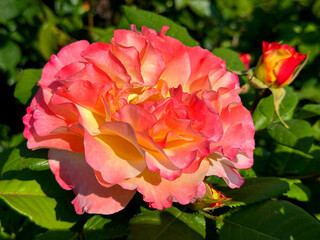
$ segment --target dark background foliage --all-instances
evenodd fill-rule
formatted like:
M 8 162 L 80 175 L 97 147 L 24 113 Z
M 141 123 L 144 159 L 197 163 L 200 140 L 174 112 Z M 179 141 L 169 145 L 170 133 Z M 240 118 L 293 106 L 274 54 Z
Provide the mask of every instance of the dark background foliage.
M 319 203 L 320 193 L 320 67 L 320 0 L 176 0 L 32 0 L 2 0 L 0 4 L 0 101 L 2 108 L 0 119 L 0 239 L 58 239 L 126 239 L 141 239 L 141 233 L 151 234 L 150 239 L 193 239 L 259 239 L 315 239 L 319 234 L 320 207 Z M 238 190 L 226 189 L 220 178 L 213 178 L 209 180 L 235 200 L 234 209 L 230 207 L 215 210 L 213 216 L 209 219 L 180 206 L 161 212 L 148 210 L 138 195 L 125 210 L 112 216 L 87 215 L 75 216 L 71 204 L 72 194 L 62 190 L 56 185 L 52 186 L 51 193 L 47 185 L 55 182 L 46 165 L 46 151 L 37 151 L 31 154 L 26 148 L 21 133 L 23 129 L 22 118 L 25 113 L 25 109 L 36 89 L 34 85 L 39 78 L 41 69 L 53 53 L 57 53 L 60 48 L 76 40 L 86 39 L 92 42 L 100 41 L 109 42 L 115 29 L 120 28 L 129 28 L 129 23 L 157 28 L 168 20 L 158 19 L 147 21 L 151 14 L 139 10 L 145 10 L 165 17 L 188 30 L 189 35 L 179 29 L 178 34 L 187 46 L 197 44 L 221 56 L 231 56 L 224 48 L 252 55 L 251 67 L 255 66 L 261 53 L 262 41 L 272 42 L 276 41 L 296 47 L 298 51 L 309 55 L 308 63 L 290 87 L 286 87 L 287 94 L 279 113 L 291 128 L 290 132 L 284 128 L 275 116 L 271 96 L 261 100 L 253 116 L 257 132 L 256 137 L 255 163 L 252 169 L 240 172 L 248 179 L 243 187 Z M 16 187 L 15 193 L 25 185 L 32 186 L 49 199 L 43 202 L 40 198 L 33 201 L 54 211 L 59 222 L 44 224 L 46 217 L 35 219 L 33 210 L 26 211 L 7 198 L 8 181 L 15 181 Z M 249 109 L 254 97 L 253 89 L 242 95 L 243 102 Z M 233 56 L 227 60 L 227 66 L 234 70 L 243 70 L 243 66 L 232 65 Z M 257 227 L 255 223 L 269 212 L 271 220 L 266 219 Z M 286 218 L 288 223 L 277 230 L 274 225 L 281 225 Z M 56 205 L 50 205 L 50 198 L 56 201 Z M 241 77 L 241 83 L 245 83 L 248 79 Z M 293 216 L 299 216 L 300 220 L 294 219 Z M 175 24 L 171 29 L 178 29 Z M 166 232 L 160 231 L 165 226 Z M 156 224 L 150 225 L 153 220 Z

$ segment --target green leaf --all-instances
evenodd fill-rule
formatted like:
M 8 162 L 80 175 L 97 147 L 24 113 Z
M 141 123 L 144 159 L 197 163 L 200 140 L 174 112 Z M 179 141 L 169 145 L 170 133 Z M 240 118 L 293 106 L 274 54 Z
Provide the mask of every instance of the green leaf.
M 256 175 L 255 171 L 251 168 L 247 169 L 239 169 L 238 171 L 242 177 L 247 178 L 254 178 L 258 176 Z
M 53 24 L 47 23 L 43 23 L 40 28 L 39 32 L 38 43 L 38 48 L 43 57 L 47 60 L 49 59 L 51 55 L 56 53 L 60 47 L 64 46 L 71 42 L 73 39 L 70 38 L 67 33 L 64 32 L 60 30 L 55 26 Z
M 268 127 L 268 132 L 271 137 L 277 142 L 283 145 L 298 149 L 303 151 L 308 152 L 313 142 L 312 131 L 310 124 L 306 121 L 302 120 L 293 119 L 291 120 L 285 121 L 289 128 L 286 128 L 282 123 L 278 122 L 271 123 Z
M 269 159 L 272 168 L 274 168 L 279 176 L 290 175 L 308 175 L 320 170 L 319 146 L 314 145 L 311 147 L 308 153 L 295 149 L 282 145 L 278 144 Z
M 101 239 L 106 239 L 106 232 L 103 228 L 105 224 L 107 224 L 111 222 L 111 219 L 105 218 L 100 215 L 96 215 L 87 220 L 83 228 L 86 240 L 87 239 L 94 239 L 98 240 Z
M 220 232 L 220 240 L 248 240 L 246 239 L 255 240 L 275 240 L 290 239 L 297 240 L 316 239 L 320 239 L 320 223 L 305 211 L 304 210 L 289 202 L 285 201 L 269 201 L 243 208 L 229 217 L 224 218 L 224 224 Z
M 19 171 L 24 169 L 28 169 L 38 171 L 46 170 L 49 169 L 48 161 L 47 156 L 47 150 L 43 149 L 38 150 L 34 151 L 29 151 L 29 155 L 28 157 L 22 156 L 26 154 L 25 153 L 26 149 L 20 149 L 17 148 L 13 149 L 2 169 L 1 174 L 2 175 L 7 172 L 12 171 Z
M 35 84 L 40 80 L 41 74 L 41 69 L 27 69 L 23 71 L 22 75 L 15 88 L 14 95 L 20 102 L 21 103 L 25 105 L 29 103 L 31 98 L 34 96 L 38 88 Z
M 261 176 L 265 176 L 268 175 L 266 169 L 270 170 L 269 164 L 270 166 L 270 159 L 269 161 L 270 156 L 270 152 L 266 150 L 266 148 L 258 146 L 257 146 L 254 151 L 254 163 L 253 167 L 252 167 L 257 174 Z M 265 141 L 264 138 L 263 141 Z
M 0 233 L 4 233 L 0 235 L 0 239 L 18 239 L 16 238 L 17 236 L 13 233 L 18 232 L 19 229 L 21 232 L 21 226 L 27 219 L 16 212 L 12 209 L 8 207 L 2 199 L 0 199 Z M 6 237 L 10 236 L 10 238 Z
M 257 178 L 250 178 L 246 179 L 244 183 L 240 188 L 236 189 L 220 189 L 227 197 L 231 197 L 234 201 L 243 203 L 248 204 L 252 204 L 257 202 L 262 201 L 281 196 L 289 190 L 289 184 L 285 181 L 281 179 L 273 177 L 259 177 Z
M 261 99 L 253 115 L 253 120 L 255 125 L 255 129 L 257 130 L 261 130 L 267 127 L 273 119 L 277 122 L 278 118 L 275 113 L 274 105 L 273 100 L 273 96 L 271 95 L 267 97 L 262 99 Z M 292 89 L 287 87 L 286 89 L 286 93 L 279 107 L 279 111 L 280 117 L 284 120 L 288 120 L 292 118 L 295 109 L 298 103 L 298 98 L 296 94 L 294 93 Z
M 300 100 L 307 99 L 315 102 L 320 103 L 320 86 L 319 82 L 317 78 L 311 78 L 307 83 L 302 86 L 302 89 L 298 92 L 297 93 Z
M 40 3 L 39 1 L 39 6 L 40 6 L 38 14 L 39 14 L 39 17 L 44 19 L 48 21 L 47 22 L 53 25 L 56 25 L 61 22 L 61 19 L 57 17 L 53 11 L 42 1 Z
M 4 1 L 0 1 L 0 23 L 5 24 L 7 23 L 7 21 L 16 17 L 26 8 L 28 3 L 27 1 L 15 0 L 2 0 Z
M 21 58 L 21 54 L 22 55 L 20 47 L 15 42 L 8 40 L 10 41 L 4 41 L 6 42 L 0 44 L 0 69 L 7 71 L 15 67 L 19 62 Z M 0 15 L 1 17 L 1 13 Z
M 107 28 L 99 28 L 97 27 L 93 28 L 94 37 L 94 41 L 97 42 L 101 42 L 110 43 L 110 41 L 112 38 L 114 34 L 115 27 L 111 26 Z
M 320 104 L 307 104 L 305 105 L 304 105 L 302 109 L 306 111 L 308 111 L 314 113 L 316 115 L 320 115 Z
M 223 59 L 225 59 L 226 63 L 226 66 L 230 69 L 236 71 L 242 71 L 246 70 L 243 63 L 242 62 L 239 57 L 239 54 L 236 52 L 232 50 L 225 48 L 216 48 L 211 52 L 215 55 Z
M 164 17 L 148 11 L 135 9 L 125 6 L 122 7 L 125 16 L 130 24 L 135 24 L 138 29 L 144 26 L 155 30 L 158 32 L 160 32 L 163 26 L 168 26 L 171 28 L 167 31 L 166 35 L 171 36 L 179 40 L 184 44 L 191 47 L 197 46 L 200 44 L 190 36 L 185 28 Z
M 320 114 L 320 104 L 305 104 L 301 109 L 295 116 L 297 118 L 303 119 L 312 117 L 319 116 Z
M 76 236 L 78 234 L 68 230 L 50 230 L 46 232 L 38 235 L 35 238 L 35 240 L 55 240 L 59 239 L 60 240 L 64 240 L 77 239 Z
M 223 178 L 216 176 L 210 176 L 205 179 L 215 187 L 228 187 L 228 186 L 224 180 L 223 179 Z
M 96 215 L 90 218 L 85 224 L 83 228 L 84 233 L 85 235 L 85 239 L 92 239 L 96 240 L 113 239 L 120 238 L 126 236 L 128 233 L 128 224 L 126 220 L 124 221 L 120 221 L 125 219 L 127 219 L 122 216 L 121 215 L 120 217 L 121 213 L 117 213 L 110 216 L 106 216 Z
M 178 10 L 180 10 L 188 5 L 189 0 L 174 0 L 175 9 Z
M 128 240 L 138 240 L 142 239 L 155 240 L 197 240 L 204 239 L 205 235 L 205 219 L 201 214 L 197 213 L 187 213 L 182 211 L 174 207 L 172 207 L 161 211 L 159 210 L 144 210 L 139 214 L 134 217 L 130 220 L 130 232 Z
M 199 16 L 202 17 L 210 17 L 211 15 L 211 4 L 209 0 L 189 0 L 188 4 L 191 10 Z
M 318 120 L 312 127 L 313 132 L 313 136 L 316 140 L 320 141 L 320 120 Z
M 310 191 L 299 179 L 283 179 L 288 182 L 290 186 L 290 190 L 287 193 L 283 194 L 289 198 L 295 199 L 299 201 L 305 202 L 309 201 L 311 192 Z
M 66 208 L 61 209 L 58 216 L 57 208 L 63 207 L 61 206 L 57 207 L 57 201 L 56 199 L 45 194 L 40 185 L 36 180 L 29 180 L 25 181 L 23 180 L 14 179 L 10 180 L 0 180 L 0 197 L 12 208 L 21 214 L 28 217 L 32 221 L 38 225 L 45 228 L 52 229 L 67 229 L 73 226 L 75 222 L 66 220 L 64 218 L 65 215 L 59 216 L 62 213 L 66 214 Z

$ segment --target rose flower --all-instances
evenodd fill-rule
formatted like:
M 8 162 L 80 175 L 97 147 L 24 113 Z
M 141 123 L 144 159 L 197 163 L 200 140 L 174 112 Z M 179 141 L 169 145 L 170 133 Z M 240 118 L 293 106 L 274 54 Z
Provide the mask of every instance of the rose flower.
M 270 43 L 263 41 L 263 52 L 259 59 L 257 66 L 255 70 L 255 76 L 261 81 L 270 87 L 278 88 L 290 84 L 294 79 L 295 73 L 300 69 L 300 65 L 307 55 L 296 52 L 295 48 L 287 45 L 283 45 L 276 42 Z
M 239 53 L 239 57 L 241 61 L 244 65 L 246 70 L 249 70 L 250 66 L 251 59 L 251 55 L 248 53 Z
M 53 55 L 43 69 L 38 91 L 23 119 L 25 126 L 24 135 L 28 140 L 27 144 L 30 149 L 49 148 L 49 166 L 62 188 L 73 191 L 76 196 L 72 202 L 78 215 L 84 212 L 103 214 L 111 214 L 122 210 L 132 198 L 137 191 L 143 195 L 143 199 L 153 208 L 162 209 L 170 207 L 173 201 L 186 204 L 204 196 L 206 189 L 203 181 L 206 176 L 216 175 L 223 178 L 231 188 L 240 187 L 244 180 L 236 170 L 250 168 L 253 162 L 254 137 L 254 127 L 251 116 L 243 106 L 238 94 L 240 90 L 237 75 L 226 71 L 225 62 L 208 51 L 198 47 L 187 47 L 177 40 L 165 35 L 166 27 L 159 33 L 143 26 L 140 34 L 133 25 L 132 30 L 116 30 L 110 44 L 104 43 L 94 43 L 90 45 L 87 41 L 78 41 L 63 48 L 57 55 Z

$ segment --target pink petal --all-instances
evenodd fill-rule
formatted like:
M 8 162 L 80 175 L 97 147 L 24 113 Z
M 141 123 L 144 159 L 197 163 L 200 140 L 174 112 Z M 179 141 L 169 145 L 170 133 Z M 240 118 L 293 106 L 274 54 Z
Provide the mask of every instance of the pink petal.
M 85 59 L 80 56 L 81 52 L 87 48 L 90 44 L 87 41 L 83 40 L 82 41 L 78 41 L 68 45 L 61 49 L 57 56 L 53 55 L 50 57 L 50 61 L 46 64 L 42 71 L 42 75 L 40 80 L 38 84 L 42 86 L 49 86 L 52 82 L 56 80 L 54 77 L 56 74 L 62 67 L 71 63 L 80 61 L 85 62 Z
M 29 128 L 25 128 L 25 129 L 23 133 L 24 137 L 28 139 L 27 145 L 29 149 L 50 148 L 55 148 L 78 152 L 82 152 L 84 151 L 83 146 L 83 137 L 75 132 L 71 131 L 65 130 L 65 132 L 61 132 L 54 134 L 55 133 L 45 136 L 39 136 L 36 132 L 33 127 Z M 26 121 L 29 116 L 26 115 L 24 118 L 24 122 Z
M 230 188 L 238 188 L 243 184 L 244 180 L 244 178 L 240 176 L 240 175 L 235 169 L 231 161 L 220 154 L 218 153 L 212 153 L 207 157 L 210 162 L 210 165 L 206 176 L 210 176 L 214 175 L 223 178 Z
M 210 78 L 211 85 L 213 90 L 217 91 L 220 88 L 225 88 L 229 90 L 238 89 L 239 89 L 239 80 L 236 74 L 229 72 L 225 71 L 223 75 L 217 76 L 216 76 L 211 73 Z M 223 72 L 219 72 L 220 74 Z
M 166 63 L 166 66 L 161 76 L 161 79 L 165 80 L 168 84 L 169 89 L 170 88 L 175 87 L 175 88 L 181 85 L 184 87 L 190 75 L 191 71 L 190 66 L 190 62 L 189 57 L 185 50 L 183 48 L 183 50 L 175 52 L 174 56 L 170 59 L 170 61 Z
M 83 126 L 83 128 L 91 134 L 99 134 L 100 132 L 99 128 L 105 121 L 104 115 L 100 113 L 97 113 L 79 105 L 75 105 L 77 109 L 78 113 L 78 118 L 79 123 Z
M 164 178 L 169 180 L 173 180 L 180 176 L 181 172 L 181 171 L 178 167 L 173 164 L 160 146 L 155 143 L 153 139 L 149 136 L 145 134 L 140 133 L 136 133 L 139 145 L 146 151 L 146 163 L 149 170 L 154 172 L 158 171 L 160 172 L 160 176 Z
M 114 32 L 114 36 L 111 41 L 113 43 L 114 43 L 127 47 L 135 47 L 139 52 L 145 47 L 146 43 L 146 41 L 144 37 L 142 37 L 140 33 L 132 31 L 126 30 L 117 30 L 115 31 Z
M 49 150 L 49 165 L 57 180 L 61 187 L 67 190 L 71 190 L 71 188 L 77 197 L 72 202 L 77 213 L 81 214 L 85 212 L 89 213 L 104 214 L 112 214 L 121 210 L 127 205 L 135 193 L 135 191 L 126 190 L 117 185 L 107 188 L 100 185 L 97 181 L 93 170 L 87 165 L 83 154 L 60 150 Z
M 199 169 L 195 173 L 191 174 L 182 174 L 180 177 L 173 181 L 169 181 L 165 179 L 160 177 L 158 173 L 145 170 L 139 177 L 131 179 L 126 180 L 120 185 L 127 189 L 132 189 L 136 188 L 143 196 L 144 201 L 149 202 L 150 207 L 160 209 L 164 209 L 169 207 L 172 205 L 172 201 L 175 200 L 182 204 L 187 204 L 191 202 L 193 198 L 196 198 L 200 196 L 203 196 L 203 192 L 199 186 L 201 185 L 206 173 L 208 169 L 208 160 L 203 160 Z
M 147 131 L 155 124 L 156 120 L 156 118 L 150 113 L 146 111 L 140 106 L 131 104 L 127 104 L 117 111 L 114 116 L 118 122 L 119 121 L 125 122 L 130 124 L 136 132 L 143 132 Z
M 143 79 L 141 73 L 141 67 L 139 53 L 136 49 L 135 47 L 123 47 L 119 45 L 114 44 L 113 46 L 112 44 L 112 49 L 113 53 L 117 59 L 121 61 L 121 62 L 125 67 L 127 72 L 131 77 L 131 83 L 134 84 L 143 84 Z
M 76 42 L 75 42 L 68 45 L 62 48 L 57 55 L 57 56 L 62 64 L 64 66 L 73 62 L 82 61 L 82 62 L 85 61 L 81 54 L 86 48 L 90 46 L 89 42 L 85 40 L 81 40 Z
M 102 134 L 91 136 L 87 131 L 85 134 L 85 140 L 84 140 L 86 160 L 92 168 L 101 173 L 102 177 L 106 182 L 116 184 L 127 178 L 133 178 L 140 174 L 146 168 L 143 150 L 140 147 L 137 142 L 135 134 L 132 128 L 129 124 L 120 122 L 110 122 L 102 125 L 100 129 Z
M 208 85 L 208 76 L 211 71 L 216 68 L 221 68 L 221 63 L 224 61 L 211 53 L 207 50 L 197 47 L 192 48 L 188 47 L 189 48 L 186 48 L 190 61 L 191 74 L 190 75 L 188 79 L 187 85 L 184 89 L 188 89 L 188 92 L 192 92 L 207 89 Z
M 46 148 L 59 148 L 72 151 L 83 152 L 83 139 L 82 135 L 68 128 L 65 120 L 61 119 L 54 114 L 49 108 L 46 104 L 43 95 L 44 90 L 40 89 L 33 100 L 30 107 L 27 108 L 27 114 L 23 118 L 23 122 L 25 126 L 24 132 L 24 136 L 28 139 L 27 145 L 29 149 Z
M 39 136 L 44 136 L 48 135 L 58 128 L 67 126 L 67 123 L 63 120 L 54 115 L 50 115 L 42 111 L 41 110 L 40 108 L 36 108 L 34 112 L 33 113 L 34 123 L 33 121 L 33 126 L 35 130 Z
M 243 152 L 250 151 L 254 150 L 254 126 L 249 111 L 240 104 L 230 104 L 221 114 L 221 120 L 223 124 L 224 134 L 222 138 L 219 142 L 215 143 L 211 143 L 211 148 L 215 149 L 220 146 L 222 147 L 223 154 L 231 160 L 235 158 L 239 150 Z
M 151 44 L 147 44 L 146 49 L 145 48 L 142 55 L 140 52 L 141 64 L 141 72 L 144 82 L 143 86 L 153 86 L 156 84 L 160 77 L 164 69 L 168 67 L 169 66 L 165 66 L 161 53 L 158 49 L 154 48 Z
M 86 60 L 102 70 L 114 81 L 119 88 L 130 86 L 129 85 L 131 78 L 123 65 L 114 55 L 111 50 L 111 45 L 104 43 L 94 43 L 83 52 L 83 56 Z
M 83 62 L 73 62 L 63 67 L 56 73 L 54 77 L 59 81 L 65 80 L 76 74 L 84 69 L 85 65 Z

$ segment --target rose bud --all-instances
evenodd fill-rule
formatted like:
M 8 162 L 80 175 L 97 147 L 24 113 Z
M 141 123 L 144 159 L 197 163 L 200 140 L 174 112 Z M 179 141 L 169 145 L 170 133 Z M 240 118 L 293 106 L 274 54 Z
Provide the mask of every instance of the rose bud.
M 291 47 L 287 45 L 283 45 L 276 42 L 270 43 L 263 41 L 263 53 L 260 57 L 256 68 L 254 73 L 255 77 L 270 87 L 276 88 L 283 87 L 291 83 L 297 75 L 303 66 L 305 62 L 303 61 L 307 56 L 296 51 L 294 47 Z

